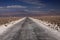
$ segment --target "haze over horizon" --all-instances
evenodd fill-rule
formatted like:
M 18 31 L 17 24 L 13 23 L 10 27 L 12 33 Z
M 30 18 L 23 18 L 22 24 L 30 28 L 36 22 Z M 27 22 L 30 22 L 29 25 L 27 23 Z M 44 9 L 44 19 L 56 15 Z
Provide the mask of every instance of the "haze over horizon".
M 50 14 L 54 13 L 52 14 L 58 14 L 59 16 L 60 12 L 60 0 L 0 0 L 0 15 L 14 15 L 27 14 L 43 14 L 50 13 L 48 14 L 52 13 Z

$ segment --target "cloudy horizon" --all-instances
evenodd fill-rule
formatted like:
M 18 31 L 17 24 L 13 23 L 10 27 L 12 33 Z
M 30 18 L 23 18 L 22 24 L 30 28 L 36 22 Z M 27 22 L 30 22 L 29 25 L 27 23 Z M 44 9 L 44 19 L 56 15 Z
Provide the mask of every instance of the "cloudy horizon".
M 0 0 L 0 12 L 6 12 L 4 11 L 8 12 L 11 11 L 9 12 L 14 11 L 14 12 L 17 11 L 25 11 L 29 13 L 38 12 L 44 12 L 53 11 L 60 12 L 60 0 Z

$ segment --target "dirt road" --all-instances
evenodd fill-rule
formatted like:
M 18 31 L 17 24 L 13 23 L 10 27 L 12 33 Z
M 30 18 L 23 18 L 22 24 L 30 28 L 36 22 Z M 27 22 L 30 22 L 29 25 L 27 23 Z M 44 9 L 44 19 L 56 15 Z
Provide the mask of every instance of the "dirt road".
M 56 38 L 49 34 L 49 33 L 50 32 L 46 33 L 45 29 L 41 27 L 31 20 L 32 19 L 27 18 L 26 19 L 16 24 L 12 27 L 7 30 L 3 35 L 0 35 L 0 40 L 58 40 Z

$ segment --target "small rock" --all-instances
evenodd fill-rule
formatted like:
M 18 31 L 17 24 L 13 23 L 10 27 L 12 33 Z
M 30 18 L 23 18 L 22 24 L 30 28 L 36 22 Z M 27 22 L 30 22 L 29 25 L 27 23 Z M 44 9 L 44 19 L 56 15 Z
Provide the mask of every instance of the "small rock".
M 7 27 L 7 24 L 5 24 L 5 27 Z

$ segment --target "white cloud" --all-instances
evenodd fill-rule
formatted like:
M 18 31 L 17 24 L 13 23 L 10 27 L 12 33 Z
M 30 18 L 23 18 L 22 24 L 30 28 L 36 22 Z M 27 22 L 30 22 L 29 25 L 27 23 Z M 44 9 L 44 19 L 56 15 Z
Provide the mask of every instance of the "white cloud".
M 11 6 L 7 6 L 7 8 L 28 8 L 25 6 L 17 5 L 13 5 Z
M 56 9 L 50 9 L 50 11 L 54 11 Z
M 3 8 L 5 7 L 0 7 L 0 9 Z
M 38 0 L 19 0 L 30 4 L 40 5 L 44 5 L 42 2 L 44 1 Z
M 40 6 L 35 8 L 42 8 L 46 7 L 46 4 L 42 3 L 42 1 L 34 0 L 25 0 L 23 1 L 24 0 L 20 0 L 29 4 L 34 4 L 32 5 Z
M 29 11 L 32 12 L 41 12 L 39 11 Z
M 37 2 L 39 0 L 18 0 L 20 1 L 31 2 Z
M 0 9 L 9 8 L 28 8 L 26 6 L 16 5 L 12 5 L 10 6 L 0 7 Z
M 30 12 L 41 12 L 38 10 L 30 10 L 26 9 L 23 11 Z
M 27 9 L 23 10 L 28 12 L 30 10 Z
M 33 7 L 39 9 L 39 8 L 43 8 L 41 7 Z
M 56 10 L 54 9 L 49 9 L 48 12 L 52 12 Z
M 28 2 L 26 3 L 38 5 L 44 5 L 42 3 L 34 2 Z

